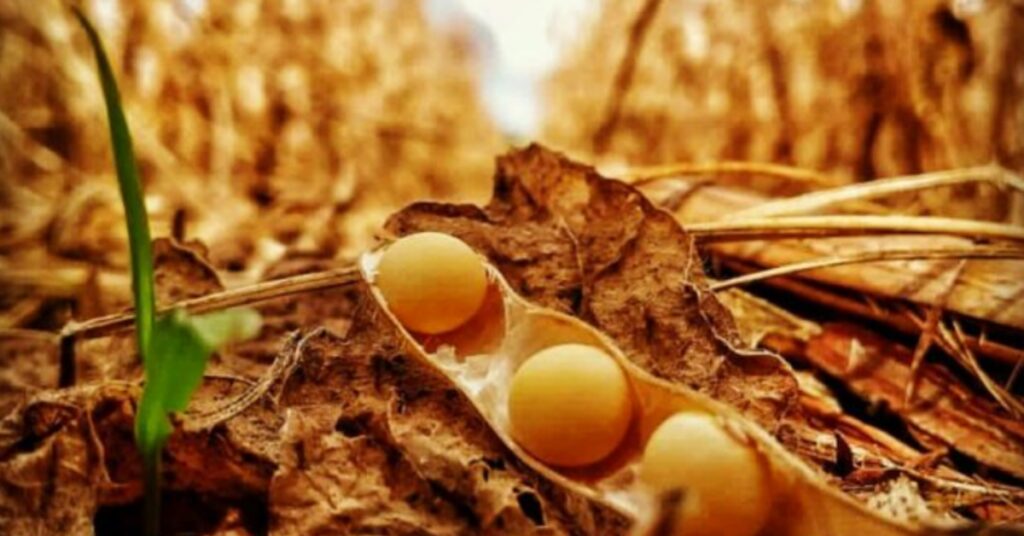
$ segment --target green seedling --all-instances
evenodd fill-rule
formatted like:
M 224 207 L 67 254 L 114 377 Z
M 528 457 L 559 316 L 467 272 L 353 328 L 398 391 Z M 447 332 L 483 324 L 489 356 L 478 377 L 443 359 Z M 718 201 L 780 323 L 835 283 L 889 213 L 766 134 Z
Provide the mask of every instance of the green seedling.
M 146 381 L 136 415 L 135 428 L 136 443 L 143 458 L 145 474 L 145 504 L 146 534 L 158 534 L 161 453 L 173 429 L 168 414 L 185 410 L 192 395 L 201 382 L 208 357 L 220 347 L 231 342 L 249 338 L 258 333 L 261 321 L 259 314 L 250 309 L 234 309 L 189 317 L 184 311 L 176 310 L 156 318 L 150 344 L 144 360 L 144 369 Z
M 260 330 L 260 316 L 251 309 L 228 310 L 196 316 L 177 310 L 158 316 L 156 312 L 152 253 L 148 220 L 130 134 L 113 72 L 96 30 L 78 9 L 73 10 L 87 34 L 95 55 L 104 96 L 115 164 L 129 237 L 137 346 L 144 370 L 145 384 L 136 414 L 135 439 L 143 461 L 145 476 L 145 534 L 159 534 L 160 465 L 162 451 L 173 429 L 169 414 L 185 410 L 194 392 L 201 382 L 208 357 L 220 347 L 231 342 L 252 337 Z
M 74 13 L 87 33 L 94 52 L 105 102 L 117 177 L 126 219 L 129 240 L 137 342 L 140 350 L 146 349 L 152 332 L 155 313 L 155 303 L 151 238 L 131 136 L 120 102 L 120 95 L 113 72 L 97 32 L 89 21 L 76 7 Z

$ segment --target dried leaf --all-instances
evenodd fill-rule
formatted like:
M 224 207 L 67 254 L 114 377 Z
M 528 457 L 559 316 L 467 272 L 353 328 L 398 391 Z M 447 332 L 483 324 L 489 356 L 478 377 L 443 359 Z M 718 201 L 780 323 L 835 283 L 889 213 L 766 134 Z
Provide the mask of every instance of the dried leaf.
M 468 401 L 442 374 L 402 349 L 394 327 L 375 311 L 366 310 L 345 340 L 321 331 L 307 337 L 298 367 L 288 380 L 281 400 L 289 409 L 282 432 L 282 461 L 270 487 L 272 530 L 286 534 L 388 530 L 400 533 L 424 530 L 433 533 L 469 532 L 487 534 L 529 531 L 541 521 L 555 532 L 624 533 L 628 522 L 615 512 L 560 488 L 530 469 L 507 450 Z
M 56 339 L 52 336 L 42 337 L 22 337 L 7 335 L 0 335 L 0 415 L 5 415 L 23 400 L 39 391 L 52 388 L 57 385 L 58 375 L 58 366 L 57 359 L 58 351 Z
M 157 238 L 152 243 L 156 297 L 159 304 L 170 304 L 185 299 L 197 297 L 224 290 L 224 286 L 215 270 L 208 262 L 206 248 L 199 243 L 183 244 L 171 238 Z
M 922 463 L 944 449 L 957 447 L 910 424 L 910 429 L 918 440 L 937 451 L 925 453 L 847 413 L 818 388 L 802 380 L 799 411 L 790 413 L 790 423 L 782 430 L 781 439 L 793 451 L 824 466 L 838 454 L 832 438 L 833 432 L 841 432 L 853 449 L 859 469 L 838 484 L 846 490 L 869 501 L 886 493 L 891 479 L 901 475 L 908 475 L 920 484 L 934 510 L 940 512 L 951 510 L 970 512 L 977 517 L 994 521 L 1019 519 L 1024 506 L 1024 494 L 1017 488 L 989 481 L 983 482 L 959 472 L 948 464 L 931 465 Z M 782 310 L 766 301 L 751 298 L 736 289 L 722 294 L 744 332 L 756 331 L 762 345 L 784 352 L 795 360 L 821 367 L 820 359 L 809 355 L 812 344 L 818 353 L 832 353 L 825 341 L 838 341 L 837 326 L 822 326 Z M 1007 422 L 989 401 L 976 404 L 969 402 L 963 408 L 957 403 L 953 408 L 969 415 L 969 420 L 956 419 L 952 430 L 968 431 L 962 427 L 980 426 L 981 437 L 991 433 L 1004 436 L 1008 431 L 998 432 Z M 883 372 L 892 366 L 904 368 L 895 375 L 909 375 L 909 362 L 907 349 L 866 332 L 845 327 L 839 331 L 845 334 L 863 334 L 880 346 L 878 358 L 896 356 L 894 363 L 883 362 L 882 367 L 868 373 Z M 950 401 L 964 395 L 964 400 L 975 400 L 966 387 L 942 368 L 927 363 L 924 376 L 938 379 L 951 390 Z M 913 411 L 928 415 L 922 418 L 938 426 L 943 412 L 940 395 L 938 409 L 932 413 L 931 404 L 925 400 L 913 407 Z M 896 396 L 889 385 L 885 395 L 866 395 L 868 402 L 886 403 L 886 396 Z M 872 380 L 868 377 L 855 376 L 852 381 L 888 381 L 883 378 Z M 854 389 L 855 393 L 865 396 L 862 390 Z
M 620 514 L 564 489 L 536 473 L 508 451 L 466 399 L 442 375 L 402 349 L 395 336 L 395 327 L 365 307 L 345 338 L 320 329 L 281 350 L 293 364 L 270 369 L 270 388 L 214 428 L 175 432 L 168 444 L 164 467 L 166 490 L 201 492 L 208 500 L 243 501 L 268 492 L 271 531 L 283 534 L 329 531 L 370 530 L 446 533 L 501 533 L 526 531 L 541 523 L 555 533 L 625 534 L 629 523 Z M 134 453 L 131 437 L 133 391 L 82 389 L 45 394 L 56 401 L 46 407 L 62 408 L 76 419 L 60 418 L 34 436 L 22 423 L 33 418 L 46 399 L 42 394 L 7 418 L 0 450 L 0 489 L 18 484 L 4 468 L 24 464 L 26 459 L 50 460 L 33 474 L 44 483 L 66 456 L 80 456 L 95 438 L 101 451 Z M 85 523 L 102 507 L 137 500 L 141 494 L 141 461 L 135 455 L 122 458 L 86 456 L 75 474 L 95 474 L 107 470 L 117 484 L 112 489 L 88 480 L 91 499 L 74 502 Z M 26 495 L 0 495 L 1 510 L 23 512 L 11 527 L 50 527 L 61 520 L 53 518 L 62 508 L 26 508 Z M 228 405 L 240 394 L 221 381 L 211 381 L 197 392 L 192 411 Z M 38 435 L 70 437 L 83 445 L 66 451 L 53 451 L 50 443 L 30 439 Z M 94 432 L 87 425 L 86 413 L 97 406 L 118 408 L 111 416 L 95 422 Z M 42 500 L 63 504 L 73 499 L 47 492 L 61 486 L 39 485 Z M 28 452 L 12 451 L 11 445 L 24 445 Z

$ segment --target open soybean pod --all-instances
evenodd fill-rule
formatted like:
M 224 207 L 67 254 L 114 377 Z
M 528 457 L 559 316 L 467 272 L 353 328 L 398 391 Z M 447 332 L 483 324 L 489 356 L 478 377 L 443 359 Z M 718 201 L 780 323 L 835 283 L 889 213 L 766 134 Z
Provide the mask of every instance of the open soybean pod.
M 496 269 L 475 253 L 469 257 L 485 271 L 485 288 L 476 293 L 470 312 L 459 326 L 441 333 L 424 333 L 408 329 L 408 312 L 404 313 L 405 324 L 391 311 L 387 297 L 391 290 L 378 284 L 382 258 L 387 258 L 390 245 L 364 255 L 359 263 L 363 279 L 380 310 L 400 329 L 411 353 L 439 370 L 462 391 L 509 449 L 526 463 L 556 483 L 632 518 L 637 533 L 645 533 L 665 524 L 664 500 L 655 481 L 673 478 L 672 468 L 650 466 L 677 461 L 691 449 L 704 449 L 697 473 L 716 481 L 682 484 L 680 505 L 670 519 L 676 534 L 697 535 L 720 533 L 805 536 L 838 535 L 903 535 L 933 533 L 926 528 L 907 525 L 881 516 L 831 486 L 760 427 L 729 406 L 683 386 L 654 377 L 632 363 L 607 336 L 578 319 L 531 304 L 516 294 Z M 608 357 L 624 376 L 629 407 L 622 436 L 604 453 L 601 445 L 577 444 L 581 454 L 559 458 L 559 450 L 547 451 L 515 421 L 515 390 L 525 364 L 561 350 L 578 353 L 571 358 L 582 362 L 586 353 Z M 575 415 L 593 408 L 620 407 L 608 401 L 607 385 L 585 386 L 591 396 L 579 408 L 550 407 L 553 422 L 560 412 Z M 649 443 L 673 440 L 719 442 L 719 445 L 680 445 L 644 455 Z M 730 454 L 740 461 L 716 477 L 713 456 Z M 418 255 L 406 265 L 409 272 L 432 269 L 430 256 Z M 554 381 L 576 382 L 608 374 L 557 377 Z M 691 485 L 706 493 L 713 497 L 687 496 L 687 487 Z M 614 436 L 595 431 L 593 441 L 598 443 Z M 759 472 L 761 476 L 730 474 L 728 470 Z M 472 285 L 472 276 L 446 285 Z M 561 422 L 566 436 L 573 436 L 573 425 Z M 763 486 L 762 490 L 743 490 L 744 485 Z M 428 314 L 437 304 L 420 304 Z M 547 367 L 557 372 L 561 365 L 553 361 Z M 425 239 L 416 235 L 398 241 Z M 729 506 L 730 496 L 739 503 Z M 527 403 L 543 403 L 535 397 Z M 726 521 L 708 518 L 719 515 Z M 762 503 L 752 506 L 741 501 Z

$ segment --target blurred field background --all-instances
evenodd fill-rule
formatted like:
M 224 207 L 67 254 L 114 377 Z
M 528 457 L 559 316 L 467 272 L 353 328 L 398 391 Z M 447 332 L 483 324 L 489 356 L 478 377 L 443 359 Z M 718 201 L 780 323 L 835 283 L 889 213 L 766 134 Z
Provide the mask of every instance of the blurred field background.
M 370 245 L 381 219 L 407 202 L 425 198 L 483 201 L 488 194 L 493 157 L 513 143 L 538 140 L 612 172 L 628 166 L 743 161 L 785 164 L 824 173 L 834 185 L 927 171 L 996 163 L 1019 172 L 1024 166 L 1024 9 L 1016 1 L 863 0 L 797 1 L 624 0 L 508 3 L 475 1 L 297 1 L 103 0 L 82 3 L 98 24 L 118 72 L 141 166 L 155 234 L 200 240 L 230 286 L 258 280 L 272 264 L 293 255 L 345 260 Z M 65 3 L 54 0 L 11 0 L 0 6 L 0 327 L 59 328 L 66 320 L 115 311 L 128 304 L 125 237 L 93 59 Z M 1020 200 L 990 185 L 971 184 L 889 198 L 888 211 L 1020 222 Z M 805 186 L 745 174 L 715 178 L 772 196 L 798 193 Z

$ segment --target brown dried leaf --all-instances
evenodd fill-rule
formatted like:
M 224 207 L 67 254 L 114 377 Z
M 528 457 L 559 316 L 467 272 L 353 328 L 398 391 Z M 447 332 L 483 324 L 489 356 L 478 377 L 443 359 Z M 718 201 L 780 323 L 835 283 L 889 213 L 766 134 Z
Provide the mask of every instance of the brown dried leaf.
M 232 365 L 249 360 L 244 376 L 263 375 L 256 384 L 227 376 L 208 379 L 166 453 L 166 482 L 171 492 L 199 494 L 224 506 L 213 515 L 212 527 L 240 514 L 246 527 L 243 503 L 267 509 L 272 534 L 375 531 L 394 533 L 517 533 L 533 531 L 614 534 L 629 530 L 625 516 L 560 486 L 529 467 L 510 451 L 460 391 L 405 344 L 399 333 L 360 288 L 284 299 L 262 307 L 270 329 Z M 668 215 L 657 210 L 632 188 L 610 181 L 537 146 L 501 160 L 495 199 L 487 208 L 418 204 L 395 216 L 390 225 L 398 234 L 434 228 L 459 235 L 485 252 L 524 295 L 584 318 L 613 336 L 640 366 L 730 402 L 778 433 L 788 448 L 816 462 L 785 439 L 794 431 L 799 440 L 817 446 L 830 431 L 814 427 L 803 410 L 784 412 L 797 402 L 796 382 L 787 366 L 773 356 L 737 351 L 739 335 L 727 310 L 706 290 L 700 265 L 686 235 Z M 88 530 L 98 511 L 108 519 L 111 506 L 133 504 L 141 495 L 138 461 L 130 438 L 135 388 L 108 382 L 104 388 L 81 388 L 37 395 L 4 421 L 0 444 L 0 490 L 0 511 L 27 512 L 12 519 L 15 534 L 57 526 L 65 509 Z M 854 470 L 841 487 L 867 500 L 881 495 L 856 491 L 882 489 L 892 478 L 890 452 L 866 452 L 862 429 L 846 424 L 841 431 L 850 444 Z M 268 344 L 292 328 L 303 330 L 327 322 L 345 337 L 324 329 L 289 337 L 277 360 L 268 367 Z M 60 505 L 44 510 L 17 493 L 23 467 L 41 490 L 42 500 Z M 71 485 L 89 489 L 74 506 L 65 495 L 47 495 Z M 59 467 L 74 467 L 77 480 L 51 482 Z M 180 283 L 197 276 L 186 261 Z M 131 349 L 110 347 L 114 353 L 131 356 Z M 931 502 L 936 493 L 923 489 L 924 497 Z
M 13 535 L 28 534 L 91 534 L 93 517 L 103 492 L 104 474 L 103 455 L 92 429 L 90 416 L 96 402 L 116 389 L 107 389 L 107 394 L 96 388 L 84 388 L 70 391 L 42 393 L 0 421 L 0 513 L 0 532 Z
M 530 532 L 541 524 L 546 532 L 618 534 L 626 532 L 629 520 L 605 506 L 565 490 L 526 466 L 509 451 L 468 401 L 445 377 L 401 345 L 395 327 L 371 307 L 363 309 L 345 338 L 320 328 L 300 340 L 294 336 L 281 352 L 284 366 L 272 367 L 265 378 L 270 384 L 257 398 L 246 398 L 239 384 L 226 379 L 208 380 L 197 395 L 192 412 L 233 406 L 238 399 L 243 401 L 224 421 L 199 429 L 179 430 L 170 441 L 165 458 L 165 484 L 171 492 L 199 493 L 206 499 L 231 505 L 267 501 L 272 534 L 344 533 L 365 530 L 391 533 L 494 534 Z M 56 531 L 68 516 L 78 523 L 70 533 L 89 533 L 98 508 L 131 503 L 141 497 L 140 465 L 130 438 L 135 388 L 107 382 L 103 388 L 83 388 L 39 394 L 4 420 L 0 445 L 0 511 L 19 513 L 0 525 L 6 535 Z M 34 495 L 21 492 L 25 481 L 33 483 Z M 64 476 L 57 468 L 68 468 L 75 478 Z M 68 489 L 87 490 L 74 497 Z
M 204 245 L 197 241 L 182 243 L 172 238 L 156 238 L 152 245 L 157 303 L 167 304 L 220 291 L 225 289 L 216 271 L 207 260 L 208 253 Z
M 401 347 L 393 325 L 374 310 L 365 310 L 345 340 L 320 330 L 307 338 L 301 350 L 300 363 L 286 385 L 281 403 L 290 406 L 282 432 L 282 459 L 270 487 L 272 530 L 284 534 L 386 530 L 396 533 L 524 533 L 541 524 L 556 533 L 621 533 L 628 521 L 609 509 L 562 490 L 515 458 L 466 399 L 443 375 Z
M 0 415 L 5 415 L 19 402 L 41 390 L 56 387 L 58 378 L 57 351 L 56 337 L 16 337 L 0 336 Z

